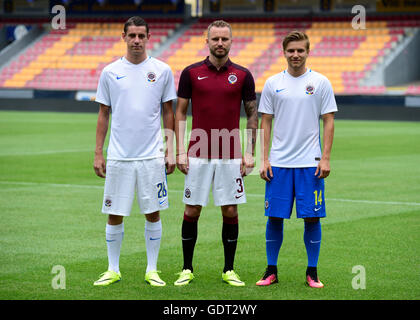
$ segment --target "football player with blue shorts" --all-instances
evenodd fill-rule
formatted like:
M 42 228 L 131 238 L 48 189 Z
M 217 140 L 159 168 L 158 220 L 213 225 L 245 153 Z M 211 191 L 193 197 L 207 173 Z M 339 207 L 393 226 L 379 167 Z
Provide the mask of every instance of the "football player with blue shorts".
M 278 282 L 277 271 L 277 261 L 283 238 L 283 219 L 289 219 L 295 202 L 297 217 L 304 219 L 304 239 L 308 260 L 306 279 L 308 286 L 321 289 L 324 285 L 318 280 L 317 267 L 321 242 L 321 228 L 320 219 L 326 216 L 325 203 L 324 180 L 330 174 L 330 156 L 334 133 L 334 114 L 338 110 L 330 81 L 323 75 L 306 67 L 306 60 L 309 54 L 309 40 L 307 35 L 298 31 L 293 31 L 286 36 L 283 42 L 283 49 L 288 65 L 286 70 L 269 78 L 263 88 L 258 111 L 262 114 L 261 127 L 263 134 L 262 153 L 264 157 L 260 170 L 260 177 L 266 181 L 265 204 L 265 214 L 268 218 L 266 226 L 266 242 L 267 268 L 262 278 L 255 284 L 265 286 Z M 321 148 L 320 118 L 323 122 L 323 135 Z M 273 133 L 272 143 L 270 148 L 271 133 Z

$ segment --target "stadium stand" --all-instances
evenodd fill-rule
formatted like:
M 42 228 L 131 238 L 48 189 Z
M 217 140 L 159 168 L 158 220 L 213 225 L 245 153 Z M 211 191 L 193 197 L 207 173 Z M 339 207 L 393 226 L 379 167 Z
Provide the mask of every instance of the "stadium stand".
M 365 30 L 356 30 L 351 27 L 348 21 L 332 21 L 328 19 L 317 21 L 303 21 L 297 18 L 293 19 L 272 18 L 262 22 L 258 19 L 252 19 L 235 18 L 230 20 L 234 31 L 234 42 L 231 52 L 231 60 L 249 68 L 255 78 L 257 92 L 261 92 L 267 78 L 285 69 L 286 63 L 283 57 L 282 42 L 283 37 L 292 29 L 305 30 L 311 39 L 311 53 L 307 63 L 311 68 L 324 74 L 330 79 L 336 93 L 345 94 L 383 94 L 386 90 L 385 86 L 362 86 L 360 82 L 375 65 L 382 62 L 384 56 L 397 46 L 405 34 L 405 27 L 416 28 L 420 27 L 419 22 L 414 20 L 407 21 L 383 20 L 368 22 Z M 160 57 L 172 67 L 176 80 L 185 66 L 203 58 L 206 53 L 204 38 L 208 20 L 202 19 L 196 23 L 175 43 Z
M 286 63 L 283 56 L 282 43 L 283 38 L 291 29 L 305 30 L 311 41 L 311 52 L 307 65 L 314 70 L 322 73 L 329 78 L 336 94 L 385 94 L 387 89 L 383 86 L 362 85 L 362 81 L 384 58 L 392 50 L 398 46 L 411 28 L 420 28 L 420 22 L 411 16 L 396 18 L 391 15 L 368 20 L 365 29 L 353 29 L 349 22 L 339 18 L 321 17 L 304 19 L 291 17 L 285 18 L 233 18 L 227 19 L 232 25 L 234 33 L 234 42 L 230 53 L 232 61 L 248 67 L 254 76 L 256 83 L 256 91 L 260 93 L 267 78 L 285 69 Z M 0 87 L 7 88 L 57 89 L 64 90 L 95 90 L 100 72 L 105 65 L 122 55 L 124 51 L 124 44 L 121 40 L 121 21 L 88 21 L 80 20 L 68 23 L 66 30 L 51 30 L 2 69 L 0 75 Z M 208 54 L 205 44 L 206 29 L 210 21 L 208 18 L 201 18 L 195 22 L 184 32 L 158 57 L 169 64 L 174 72 L 176 84 L 184 67 L 202 59 Z M 182 19 L 170 18 L 150 20 L 152 35 L 149 49 L 156 49 L 166 41 L 182 23 Z M 407 94 L 419 95 L 420 85 L 411 85 L 406 88 Z
M 105 22 L 72 22 L 68 23 L 65 30 L 51 30 L 33 45 L 28 48 L 18 56 L 7 66 L 3 69 L 0 75 L 0 87 L 11 88 L 57 89 L 64 90 L 96 90 L 97 83 L 100 73 L 105 65 L 123 55 L 125 51 L 124 43 L 121 39 L 121 22 Z M 170 18 L 164 19 L 151 20 L 149 24 L 153 32 L 149 45 L 150 50 L 158 46 L 167 39 L 180 23 L 180 19 Z

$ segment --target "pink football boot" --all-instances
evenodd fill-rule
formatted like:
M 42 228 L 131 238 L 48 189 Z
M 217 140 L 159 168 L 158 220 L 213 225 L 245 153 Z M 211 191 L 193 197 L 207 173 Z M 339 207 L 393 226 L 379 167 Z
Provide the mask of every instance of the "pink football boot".
M 308 285 L 313 288 L 323 288 L 324 286 L 322 282 L 317 278 L 316 281 L 313 279 L 308 275 L 306 277 L 307 286 Z
M 273 273 L 268 275 L 266 274 L 264 275 L 262 279 L 261 279 L 257 282 L 256 283 L 257 286 L 267 286 L 276 283 L 278 283 L 278 280 L 276 274 Z

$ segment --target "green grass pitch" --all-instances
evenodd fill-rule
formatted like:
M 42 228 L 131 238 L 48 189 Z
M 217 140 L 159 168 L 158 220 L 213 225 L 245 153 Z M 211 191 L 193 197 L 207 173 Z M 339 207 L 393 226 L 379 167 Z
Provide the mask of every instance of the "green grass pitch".
M 239 238 L 235 268 L 247 285 L 242 288 L 231 287 L 221 281 L 223 262 L 220 209 L 210 203 L 203 211 L 199 223 L 199 232 L 194 261 L 196 279 L 189 286 L 178 288 L 173 285 L 182 266 L 181 234 L 183 176 L 178 170 L 168 177 L 170 208 L 162 212 L 163 234 L 158 266 L 162 277 L 169 284 L 162 288 L 149 287 L 144 281 L 146 258 L 144 239 L 144 217 L 138 213 L 138 206 L 134 202 L 132 215 L 125 219 L 125 234 L 120 262 L 123 281 L 109 287 L 98 288 L 91 285 L 107 267 L 106 245 L 104 237 L 106 216 L 100 213 L 104 180 L 96 177 L 92 168 L 97 114 L 29 112 L 15 112 L 1 111 L 0 116 L 0 207 L 1 221 L 0 244 L 0 300 L 56 299 L 187 300 L 273 300 L 329 299 L 362 300 L 404 299 L 415 300 L 420 299 L 420 122 L 385 122 L 336 120 L 336 130 L 331 162 L 332 172 L 326 183 L 327 218 L 322 220 L 322 241 L 318 272 L 326 287 L 318 291 L 305 286 L 306 253 L 303 241 L 303 222 L 294 216 L 285 222 L 284 241 L 278 258 L 279 283 L 268 287 L 254 286 L 266 267 L 265 249 L 264 184 L 257 174 L 248 176 L 245 181 L 248 202 L 239 207 Z M 54 273 L 54 266 L 63 266 L 65 273 Z M 65 276 L 65 283 L 55 281 L 58 275 Z M 55 283 L 66 289 L 55 289 Z

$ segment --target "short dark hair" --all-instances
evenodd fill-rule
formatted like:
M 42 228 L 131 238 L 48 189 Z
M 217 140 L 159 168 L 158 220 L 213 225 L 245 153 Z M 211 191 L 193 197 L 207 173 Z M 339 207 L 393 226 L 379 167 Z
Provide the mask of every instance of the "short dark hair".
M 142 18 L 138 16 L 133 16 L 126 21 L 124 25 L 124 33 L 128 33 L 127 32 L 128 27 L 133 25 L 136 26 L 145 26 L 147 34 L 149 34 L 149 27 L 146 21 Z
M 299 41 L 306 40 L 306 48 L 308 52 L 309 50 L 310 44 L 308 36 L 304 32 L 296 31 L 291 31 L 291 32 L 287 34 L 287 35 L 284 39 L 282 44 L 283 46 L 283 51 L 285 51 L 288 44 L 293 41 Z

